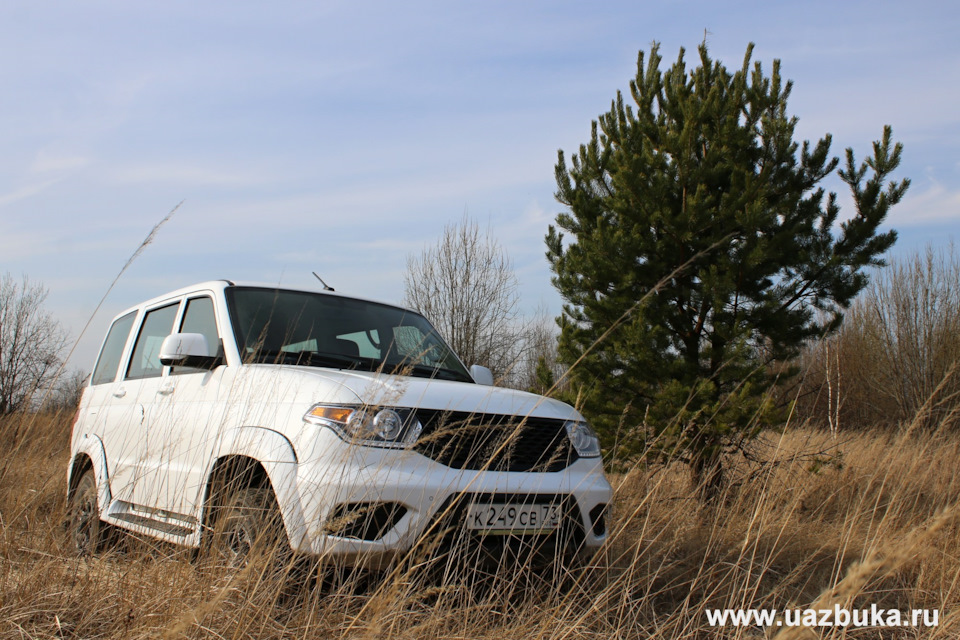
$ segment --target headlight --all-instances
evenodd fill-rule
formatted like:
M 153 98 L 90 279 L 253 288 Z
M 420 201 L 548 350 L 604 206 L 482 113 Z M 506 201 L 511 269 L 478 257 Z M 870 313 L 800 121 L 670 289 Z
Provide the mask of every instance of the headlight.
M 305 422 L 329 427 L 346 441 L 363 445 L 391 448 L 404 448 L 413 444 L 422 431 L 422 427 L 412 410 L 397 408 L 356 407 L 316 404 L 302 417 Z
M 580 421 L 569 421 L 564 424 L 572 445 L 580 457 L 588 458 L 601 456 L 601 452 L 599 438 L 593 430 L 586 422 Z

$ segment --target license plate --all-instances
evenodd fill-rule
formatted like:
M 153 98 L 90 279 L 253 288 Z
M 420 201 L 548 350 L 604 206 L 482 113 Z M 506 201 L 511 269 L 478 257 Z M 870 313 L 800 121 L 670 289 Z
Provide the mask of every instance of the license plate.
M 549 532 L 559 527 L 561 511 L 557 505 L 549 504 L 513 504 L 493 503 L 491 504 L 470 504 L 467 513 L 467 528 L 485 534 L 506 534 L 518 532 L 524 533 L 539 532 Z

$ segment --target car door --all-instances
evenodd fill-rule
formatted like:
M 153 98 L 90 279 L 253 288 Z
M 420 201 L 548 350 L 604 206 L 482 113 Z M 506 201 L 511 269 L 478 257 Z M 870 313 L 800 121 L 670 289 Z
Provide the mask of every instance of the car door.
M 106 477 L 113 497 L 117 497 L 121 492 L 121 482 L 115 479 L 118 465 L 117 459 L 125 457 L 131 450 L 139 445 L 130 435 L 130 424 L 140 424 L 142 415 L 137 407 L 135 394 L 129 390 L 121 370 L 132 341 L 132 330 L 137 317 L 137 311 L 132 311 L 115 320 L 109 329 L 91 376 L 90 387 L 86 392 L 90 399 L 83 405 L 85 431 L 84 435 L 91 434 L 99 439 L 104 448 L 105 454 Z
M 160 347 L 163 341 L 172 331 L 180 306 L 180 300 L 165 302 L 146 311 L 130 356 L 124 378 L 127 392 L 136 398 L 135 419 L 139 413 L 139 421 L 129 419 L 128 445 L 114 454 L 117 481 L 120 487 L 122 499 L 137 505 L 151 506 L 157 503 L 157 495 L 168 481 L 160 469 L 148 463 L 149 451 L 162 446 L 163 435 L 153 428 L 158 400 L 170 394 L 172 390 L 167 382 L 167 368 L 162 365 L 159 358 Z
M 209 354 L 221 357 L 221 364 L 212 369 L 201 369 L 190 367 L 170 367 L 164 374 L 158 395 L 149 413 L 150 424 L 143 473 L 161 479 L 150 506 L 185 517 L 185 521 L 191 521 L 200 500 L 207 470 L 223 420 L 223 403 L 219 402 L 220 388 L 228 388 L 223 379 L 233 373 L 223 364 L 223 350 L 214 303 L 211 295 L 195 295 L 186 299 L 177 332 L 201 334 L 206 338 Z

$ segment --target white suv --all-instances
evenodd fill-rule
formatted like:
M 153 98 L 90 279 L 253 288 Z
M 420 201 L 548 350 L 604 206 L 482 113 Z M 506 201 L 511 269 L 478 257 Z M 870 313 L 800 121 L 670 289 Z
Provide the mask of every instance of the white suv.
M 536 549 L 540 557 L 569 558 L 591 556 L 606 538 L 605 512 L 611 498 L 595 434 L 576 410 L 557 400 L 493 386 L 489 370 L 475 365 L 468 370 L 421 315 L 406 309 L 328 292 L 235 283 L 226 280 L 201 283 L 155 298 L 120 314 L 111 324 L 73 426 L 68 482 L 72 537 L 79 553 L 94 553 L 102 543 L 105 523 L 192 548 L 210 543 L 242 561 L 256 538 L 269 533 L 294 552 L 332 558 L 348 565 L 378 567 L 415 548 L 433 532 L 466 540 L 489 558 L 503 558 L 511 549 Z

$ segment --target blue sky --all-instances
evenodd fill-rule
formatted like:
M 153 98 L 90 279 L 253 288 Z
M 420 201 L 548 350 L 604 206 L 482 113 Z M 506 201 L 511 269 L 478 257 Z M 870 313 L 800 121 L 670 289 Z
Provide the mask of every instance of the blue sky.
M 220 277 L 312 285 L 315 270 L 340 291 L 399 302 L 407 257 L 435 241 L 445 225 L 467 213 L 490 228 L 514 260 L 525 309 L 560 310 L 543 253 L 543 235 L 560 207 L 553 198 L 556 150 L 573 151 L 589 137 L 590 125 L 636 72 L 636 53 L 658 40 L 667 65 L 683 45 L 692 53 L 706 34 L 712 56 L 738 68 L 748 41 L 767 70 L 775 57 L 795 86 L 790 105 L 804 139 L 833 133 L 835 155 L 852 145 L 862 158 L 887 123 L 906 147 L 900 175 L 914 184 L 889 223 L 902 234 L 894 255 L 949 242 L 960 225 L 960 8 L 949 2 L 655 2 L 230 2 L 7 1 L 0 13 L 0 273 L 25 274 L 49 287 L 48 307 L 76 337 L 117 272 L 154 224 L 183 199 L 183 206 L 122 278 L 78 346 L 71 364 L 89 370 L 110 317 L 128 305 L 193 282 Z

